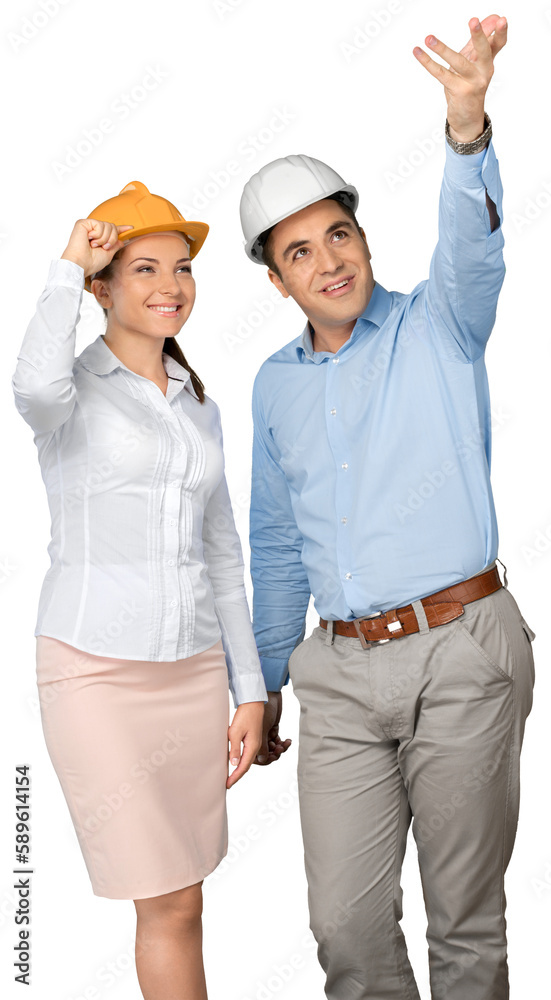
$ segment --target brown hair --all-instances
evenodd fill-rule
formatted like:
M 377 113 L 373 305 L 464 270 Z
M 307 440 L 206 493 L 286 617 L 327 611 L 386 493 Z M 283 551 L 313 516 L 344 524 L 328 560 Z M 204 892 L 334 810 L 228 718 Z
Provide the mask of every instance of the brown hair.
M 191 367 L 187 361 L 179 345 L 174 337 L 168 337 L 164 339 L 163 351 L 169 355 L 190 372 L 191 382 L 201 404 L 205 403 L 204 385 L 200 378 Z M 122 251 L 122 247 L 113 257 L 109 264 L 93 276 L 104 280 L 108 280 L 114 276 L 114 262 Z M 108 310 L 102 307 L 106 321 L 107 323 L 108 315 Z
M 270 238 L 275 226 L 274 226 L 262 233 L 259 239 L 262 249 L 262 258 L 264 263 L 282 280 L 282 276 L 279 269 L 274 260 L 272 241 Z M 337 201 L 347 216 L 352 219 L 359 233 L 361 231 L 360 226 L 353 210 L 337 195 L 329 196 L 329 199 Z

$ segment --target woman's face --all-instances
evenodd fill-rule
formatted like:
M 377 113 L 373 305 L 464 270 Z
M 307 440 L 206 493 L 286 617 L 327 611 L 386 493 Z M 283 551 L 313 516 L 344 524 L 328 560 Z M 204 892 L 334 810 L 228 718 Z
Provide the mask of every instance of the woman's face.
M 192 275 L 188 244 L 181 233 L 164 233 L 138 237 L 120 251 L 114 263 L 114 275 L 106 281 L 98 279 L 93 291 L 100 304 L 108 310 L 108 330 L 113 331 L 116 327 L 149 335 L 160 339 L 177 334 L 190 315 L 195 300 L 196 288 Z

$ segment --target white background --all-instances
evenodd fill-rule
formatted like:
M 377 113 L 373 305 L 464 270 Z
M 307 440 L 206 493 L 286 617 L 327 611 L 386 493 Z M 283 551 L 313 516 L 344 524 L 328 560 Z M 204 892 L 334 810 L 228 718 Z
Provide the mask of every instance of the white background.
M 0 977 L 5 996 L 31 995 L 46 1000 L 135 1000 L 140 994 L 133 964 L 134 905 L 93 896 L 67 807 L 43 740 L 35 686 L 35 618 L 40 586 L 48 565 L 49 516 L 31 431 L 15 411 L 10 381 L 24 332 L 46 279 L 49 262 L 62 254 L 74 222 L 134 179 L 172 200 L 187 217 L 208 221 L 212 230 L 194 266 L 198 303 L 178 340 L 222 411 L 228 479 L 246 559 L 251 435 L 250 400 L 253 377 L 265 357 L 300 333 L 304 319 L 292 301 L 274 303 L 265 270 L 249 261 L 243 253 L 238 211 L 241 190 L 249 176 L 272 158 L 302 151 L 328 162 L 360 190 L 359 219 L 366 230 L 376 279 L 388 289 L 407 291 L 426 276 L 437 233 L 437 204 L 444 159 L 445 92 L 411 54 L 431 31 L 458 51 L 468 40 L 468 19 L 493 13 L 462 2 L 325 0 L 157 2 L 57 1 L 15 0 L 2 13 L 3 188 L 0 250 L 3 279 L 2 441 L 8 470 L 2 491 L 1 571 L 3 626 L 0 899 Z M 506 276 L 487 356 L 494 420 L 493 481 L 500 528 L 500 557 L 507 566 L 511 590 L 537 636 L 535 704 L 527 724 L 522 761 L 521 817 L 506 886 L 512 1000 L 542 997 L 547 982 L 551 869 L 547 751 L 551 506 L 548 495 L 549 292 L 551 177 L 548 121 L 551 6 L 508 0 L 509 43 L 499 55 L 487 103 L 504 186 Z M 295 740 L 288 754 L 269 768 L 254 767 L 228 795 L 231 853 L 205 885 L 204 952 L 211 1000 L 314 1000 L 323 996 L 323 978 L 310 934 L 295 782 L 298 706 L 289 685 L 285 690 L 282 735 Z M 33 978 L 30 990 L 13 984 L 14 767 L 30 762 L 33 779 Z M 403 877 L 405 914 L 403 924 L 423 1000 L 429 997 L 424 914 L 414 844 L 410 839 Z M 76 353 L 103 331 L 103 316 L 85 292 Z M 148 93 L 139 88 L 152 69 L 159 81 Z

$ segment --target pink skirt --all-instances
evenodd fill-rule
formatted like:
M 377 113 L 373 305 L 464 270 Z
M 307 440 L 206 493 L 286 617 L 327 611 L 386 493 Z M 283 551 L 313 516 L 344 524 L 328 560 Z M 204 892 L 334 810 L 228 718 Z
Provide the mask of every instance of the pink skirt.
M 217 867 L 228 850 L 226 787 L 228 768 L 229 689 L 226 661 L 221 641 L 201 653 L 174 661 L 158 662 L 112 658 L 86 653 L 56 638 L 38 635 L 36 667 L 42 724 L 47 748 L 65 796 L 95 895 L 119 899 L 136 899 L 161 895 L 201 881 Z

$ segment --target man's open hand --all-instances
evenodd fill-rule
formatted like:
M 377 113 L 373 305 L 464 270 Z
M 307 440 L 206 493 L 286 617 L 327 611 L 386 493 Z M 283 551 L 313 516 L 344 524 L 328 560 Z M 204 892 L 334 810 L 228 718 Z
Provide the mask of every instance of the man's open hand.
M 426 36 L 425 43 L 449 64 L 449 70 L 434 60 L 421 47 L 414 47 L 413 53 L 431 75 L 440 80 L 444 87 L 448 106 L 447 116 L 450 127 L 451 138 L 460 142 L 469 142 L 477 138 L 484 130 L 484 98 L 494 71 L 493 61 L 496 54 L 507 42 L 507 21 L 505 17 L 491 14 L 480 22 L 474 16 L 469 22 L 471 38 L 459 53 L 431 35 Z

